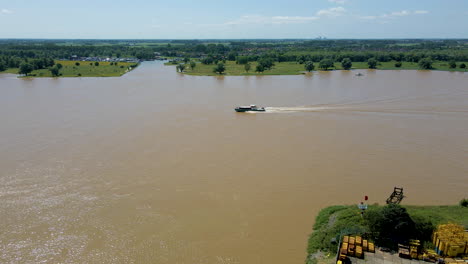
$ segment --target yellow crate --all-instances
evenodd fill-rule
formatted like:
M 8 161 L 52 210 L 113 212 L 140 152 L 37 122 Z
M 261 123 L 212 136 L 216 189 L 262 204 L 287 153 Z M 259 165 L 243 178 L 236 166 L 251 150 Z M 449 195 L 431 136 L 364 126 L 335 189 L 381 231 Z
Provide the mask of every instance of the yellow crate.
M 360 246 L 356 246 L 355 256 L 359 258 L 362 258 L 363 254 L 362 247 Z
M 375 251 L 374 243 L 370 242 L 368 244 L 368 251 L 374 253 Z
M 362 245 L 362 238 L 360 236 L 356 236 L 355 243 L 357 245 Z

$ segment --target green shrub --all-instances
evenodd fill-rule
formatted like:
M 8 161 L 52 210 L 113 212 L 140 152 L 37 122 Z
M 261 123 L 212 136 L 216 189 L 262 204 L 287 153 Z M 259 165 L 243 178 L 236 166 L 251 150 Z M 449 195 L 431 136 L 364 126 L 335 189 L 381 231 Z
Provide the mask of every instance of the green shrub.
M 468 199 L 462 199 L 459 204 L 460 204 L 460 206 L 464 207 L 468 207 Z

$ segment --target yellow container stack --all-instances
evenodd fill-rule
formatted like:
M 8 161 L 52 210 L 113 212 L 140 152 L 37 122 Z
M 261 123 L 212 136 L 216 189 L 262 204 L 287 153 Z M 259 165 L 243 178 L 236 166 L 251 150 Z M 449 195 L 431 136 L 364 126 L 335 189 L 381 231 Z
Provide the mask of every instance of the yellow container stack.
M 432 234 L 432 240 L 435 245 L 435 250 L 438 254 L 442 256 L 455 257 L 468 253 L 468 232 L 464 230 L 463 226 L 455 224 L 446 224 L 438 226 L 436 231 Z
M 364 239 L 360 236 L 343 236 L 342 243 L 341 242 L 339 253 L 338 260 L 344 260 L 347 256 L 360 258 L 364 258 L 364 252 L 370 252 L 374 253 L 375 252 L 374 245 L 372 242 L 368 242 L 368 240 Z

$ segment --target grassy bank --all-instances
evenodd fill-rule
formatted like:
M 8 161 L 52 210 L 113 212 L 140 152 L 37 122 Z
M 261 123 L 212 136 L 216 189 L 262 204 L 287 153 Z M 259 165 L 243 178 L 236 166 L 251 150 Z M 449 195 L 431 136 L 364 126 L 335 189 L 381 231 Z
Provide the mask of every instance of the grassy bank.
M 95 62 L 87 61 L 55 61 L 56 65 L 59 64 L 63 66 L 58 73 L 62 74 L 58 77 L 116 77 L 121 76 L 127 72 L 134 68 L 135 63 L 120 62 L 116 63 L 116 65 L 109 62 L 99 62 L 99 66 L 95 66 Z M 53 77 L 49 69 L 42 69 L 38 70 L 33 70 L 27 77 Z M 18 74 L 18 68 L 10 68 L 2 73 L 9 73 Z M 80 65 L 75 65 L 78 63 Z
M 351 206 L 332 206 L 322 209 L 317 216 L 313 229 L 313 233 L 309 236 L 307 251 L 309 256 L 320 251 L 324 252 L 328 252 L 332 255 L 336 254 L 337 245 L 331 242 L 333 238 L 338 241 L 340 234 L 368 234 L 370 230 L 366 217 L 362 217 L 359 210 L 355 204 Z M 468 208 L 455 205 L 457 206 L 403 206 L 417 226 L 421 223 L 425 224 L 424 231 L 441 224 L 451 222 L 461 224 L 468 228 Z M 368 208 L 366 214 L 383 208 L 383 206 L 373 205 Z
M 246 72 L 243 65 L 237 64 L 233 61 L 226 61 L 225 65 L 226 69 L 224 75 L 234 75 L 232 76 L 240 75 L 297 75 L 305 73 L 304 64 L 299 64 L 295 62 L 276 62 L 274 67 L 270 70 L 267 70 L 261 73 L 255 71 L 257 64 L 256 62 L 251 62 L 251 71 Z M 190 75 L 211 76 L 215 76 L 219 74 L 213 72 L 214 65 L 206 65 L 198 62 L 195 69 L 190 69 L 188 63 L 184 73 Z M 419 66 L 418 63 L 407 62 L 403 62 L 401 67 L 395 67 L 395 61 L 389 62 L 380 62 L 377 67 L 378 70 L 419 70 Z M 452 69 L 449 68 L 448 62 L 433 62 L 433 70 L 448 71 L 454 71 L 467 72 L 468 69 L 462 69 L 458 68 Z M 353 62 L 352 70 L 359 69 L 368 69 L 368 66 L 367 62 Z M 334 63 L 334 70 L 343 70 L 340 63 Z M 318 63 L 314 63 L 315 67 L 315 70 L 318 70 Z M 166 65 L 175 65 L 170 63 L 166 63 Z M 459 61 L 457 65 L 462 64 Z M 468 65 L 468 62 L 464 63 Z

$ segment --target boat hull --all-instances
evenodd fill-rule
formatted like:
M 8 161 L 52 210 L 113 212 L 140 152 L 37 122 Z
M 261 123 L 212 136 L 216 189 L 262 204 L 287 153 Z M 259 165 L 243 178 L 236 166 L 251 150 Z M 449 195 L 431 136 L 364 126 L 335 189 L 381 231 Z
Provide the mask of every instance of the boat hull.
M 249 109 L 235 108 L 235 111 L 238 112 L 265 112 L 265 109 L 264 108 L 254 109 Z

